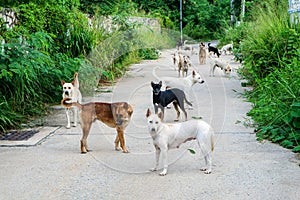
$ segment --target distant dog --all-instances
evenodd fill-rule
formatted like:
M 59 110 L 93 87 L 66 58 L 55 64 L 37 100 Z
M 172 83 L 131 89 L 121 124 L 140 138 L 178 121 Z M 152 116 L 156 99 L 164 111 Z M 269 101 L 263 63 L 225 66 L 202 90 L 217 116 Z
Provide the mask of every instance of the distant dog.
M 188 56 L 183 56 L 184 60 L 183 60 L 182 75 L 184 77 L 186 77 L 188 73 L 188 69 L 192 67 L 191 60 L 190 62 L 190 57 Z
M 211 61 L 210 75 L 214 76 L 214 72 L 216 67 L 220 68 L 225 74 L 225 75 L 229 75 L 231 72 L 232 71 L 230 66 L 228 62 L 225 62 L 218 58 L 214 58 L 210 57 Z
M 156 162 L 155 167 L 150 171 L 157 171 L 159 164 L 160 153 L 162 158 L 163 170 L 159 175 L 163 176 L 167 174 L 168 166 L 168 149 L 178 148 L 181 144 L 191 140 L 197 140 L 199 146 L 204 157 L 206 165 L 206 168 L 200 169 L 206 174 L 210 174 L 212 170 L 212 153 L 214 149 L 214 134 L 211 126 L 207 123 L 201 120 L 192 120 L 181 123 L 172 124 L 162 123 L 162 119 L 163 115 L 161 112 L 157 115 L 158 114 L 151 114 L 150 110 L 148 109 L 146 114 L 148 127 L 151 136 L 153 140 L 153 144 L 156 150 Z
M 206 44 L 202 43 L 198 46 L 200 47 L 199 50 L 199 60 L 200 64 L 206 64 L 206 52 L 205 45 Z
M 62 105 L 68 108 L 72 106 L 76 106 L 76 107 L 80 108 L 80 116 L 82 131 L 83 132 L 81 142 L 81 153 L 85 153 L 89 151 L 87 147 L 87 139 L 92 123 L 97 119 L 112 128 L 116 128 L 117 134 L 115 141 L 115 149 L 120 151 L 119 143 L 124 153 L 129 152 L 125 145 L 124 131 L 130 122 L 133 111 L 133 109 L 131 105 L 125 102 L 109 103 L 97 102 L 93 102 L 85 104 L 80 104 L 76 102 L 67 102 L 71 100 L 70 98 L 64 98 L 61 102 Z
M 188 92 L 194 84 L 198 83 L 200 84 L 204 83 L 204 81 L 201 77 L 199 73 L 193 70 L 191 74 L 186 77 L 182 78 L 170 77 L 158 77 L 155 72 L 155 70 L 159 67 L 157 67 L 153 69 L 153 75 L 158 81 L 161 80 L 164 87 L 171 88 L 178 88 L 185 91 L 186 92 Z
M 155 112 L 156 113 L 158 113 L 158 109 L 159 107 L 164 115 L 164 109 L 168 104 L 173 103 L 175 109 L 177 113 L 177 119 L 174 121 L 178 121 L 180 116 L 180 112 L 178 108 L 178 105 L 182 111 L 183 111 L 185 116 L 185 120 L 187 120 L 187 112 L 185 111 L 184 104 L 184 100 L 188 105 L 192 106 L 192 105 L 186 98 L 185 93 L 181 90 L 177 88 L 169 89 L 161 92 L 162 82 L 161 80 L 158 84 L 151 82 L 151 86 L 153 90 L 153 101 Z
M 179 59 L 179 53 L 176 51 L 173 55 L 172 53 L 172 57 L 174 68 L 176 71 L 178 69 Z
M 225 53 L 223 54 L 226 55 L 227 55 L 227 52 L 231 54 L 231 53 L 233 50 L 233 44 L 231 43 L 229 44 L 228 44 L 222 47 L 220 51 L 221 51 L 221 54 Z
M 219 51 L 216 47 L 211 46 L 210 42 L 209 44 L 208 42 L 208 52 L 211 53 L 211 52 L 215 55 L 217 55 L 218 59 L 220 55 L 221 55 Z
M 66 83 L 66 82 L 62 80 L 61 83 L 63 88 L 63 92 L 62 97 L 65 98 L 71 98 L 73 103 L 74 102 L 81 103 L 82 99 L 82 96 L 80 91 L 79 88 L 78 73 L 76 73 L 75 72 L 73 81 L 70 83 Z M 74 118 L 74 122 L 73 126 L 77 127 L 77 121 L 78 109 L 75 107 L 74 106 L 73 113 Z M 65 111 L 66 111 L 67 121 L 67 128 L 69 128 L 71 127 L 70 118 L 69 111 L 70 113 L 70 108 L 66 108 Z
M 185 73 L 187 77 L 188 68 L 192 66 L 191 65 L 190 57 L 186 55 L 180 54 L 178 54 L 178 77 L 180 77 L 180 74 L 182 70 L 182 74 L 183 78 Z

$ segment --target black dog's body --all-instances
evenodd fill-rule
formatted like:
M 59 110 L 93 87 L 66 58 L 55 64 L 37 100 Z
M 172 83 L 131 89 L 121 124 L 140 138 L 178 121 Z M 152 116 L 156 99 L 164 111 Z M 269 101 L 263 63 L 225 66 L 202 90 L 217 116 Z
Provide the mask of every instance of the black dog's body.
M 184 112 L 185 116 L 185 120 L 187 120 L 187 113 L 185 110 L 184 106 L 184 102 L 185 100 L 188 105 L 192 106 L 192 105 L 186 98 L 185 93 L 181 90 L 176 88 L 165 90 L 167 91 L 161 91 L 162 83 L 162 81 L 161 81 L 157 84 L 151 82 L 151 85 L 153 89 L 153 101 L 155 112 L 156 113 L 158 113 L 158 109 L 159 107 L 164 115 L 164 106 L 165 108 L 168 104 L 173 103 L 174 107 L 177 112 L 177 121 L 179 120 L 180 114 L 178 107 L 178 105 L 183 112 Z
M 210 46 L 210 43 L 208 43 L 208 51 L 209 53 L 212 52 L 217 55 L 218 59 L 220 55 L 221 55 L 219 51 L 216 47 Z

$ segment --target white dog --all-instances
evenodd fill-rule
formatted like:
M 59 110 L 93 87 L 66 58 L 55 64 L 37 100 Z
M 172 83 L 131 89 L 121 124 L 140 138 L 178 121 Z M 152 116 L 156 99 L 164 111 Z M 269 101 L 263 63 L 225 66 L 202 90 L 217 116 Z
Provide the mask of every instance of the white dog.
M 211 64 L 210 72 L 210 76 L 214 76 L 214 72 L 216 67 L 219 67 L 223 72 L 224 70 L 225 75 L 229 75 L 230 74 L 232 70 L 228 62 L 225 62 L 223 61 L 219 58 L 214 58 L 210 57 L 210 66 Z
M 77 71 L 74 75 L 74 78 L 72 82 L 70 83 L 66 83 L 66 82 L 62 80 L 61 83 L 63 88 L 63 92 L 62 97 L 65 98 L 71 98 L 72 100 L 72 102 L 76 102 L 81 104 L 82 98 L 81 91 L 80 93 L 79 87 L 78 74 Z M 77 121 L 78 109 L 77 107 L 73 107 L 74 121 L 74 122 L 73 126 L 76 127 L 77 125 Z M 70 118 L 69 114 L 70 108 L 66 108 L 67 124 L 67 128 L 69 128 L 71 127 Z
M 158 81 L 162 81 L 163 87 L 172 88 L 177 88 L 183 90 L 187 93 L 188 93 L 191 88 L 194 84 L 199 83 L 201 84 L 205 82 L 204 81 L 201 77 L 199 73 L 194 70 L 193 70 L 191 74 L 183 78 L 169 77 L 158 77 L 155 72 L 155 70 L 159 67 L 157 67 L 153 69 L 153 75 Z
M 227 51 L 230 55 L 233 49 L 233 44 L 231 43 L 229 44 L 228 44 L 222 47 L 220 51 L 222 55 L 224 52 L 224 55 L 227 55 Z
M 206 165 L 206 168 L 201 169 L 205 174 L 210 174 L 212 170 L 211 168 L 212 164 L 212 153 L 214 149 L 214 134 L 211 126 L 207 123 L 201 120 L 192 120 L 181 123 L 172 124 L 162 123 L 162 111 L 158 114 L 151 114 L 150 110 L 148 109 L 146 114 L 149 132 L 153 140 L 153 143 L 156 150 L 156 162 L 155 167 L 150 171 L 156 171 L 158 167 L 159 163 L 159 158 L 161 154 L 163 166 L 163 171 L 159 175 L 163 176 L 167 174 L 168 164 L 168 150 L 174 148 L 178 148 L 181 144 L 191 140 L 197 140 L 199 146 L 204 157 Z

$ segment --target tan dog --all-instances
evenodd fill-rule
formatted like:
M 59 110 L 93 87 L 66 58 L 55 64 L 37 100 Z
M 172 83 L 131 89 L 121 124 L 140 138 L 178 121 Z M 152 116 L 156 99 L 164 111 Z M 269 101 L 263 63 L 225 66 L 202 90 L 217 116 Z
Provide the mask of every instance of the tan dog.
M 168 164 L 168 150 L 174 148 L 178 148 L 181 144 L 191 140 L 197 140 L 199 146 L 204 157 L 206 164 L 206 168 L 200 169 L 207 174 L 211 174 L 212 158 L 212 153 L 214 149 L 214 134 L 211 126 L 207 123 L 201 120 L 192 120 L 181 123 L 170 124 L 166 123 L 162 123 L 162 119 L 163 115 L 161 111 L 159 114 L 151 114 L 150 110 L 148 109 L 146 114 L 149 132 L 153 140 L 153 143 L 156 150 L 156 162 L 155 167 L 150 171 L 156 171 L 158 167 L 160 154 L 161 154 L 163 166 L 163 171 L 159 175 L 163 176 L 167 174 Z
M 82 97 L 81 93 L 79 89 L 79 85 L 78 74 L 77 72 L 74 74 L 74 78 L 72 82 L 70 83 L 66 83 L 66 82 L 62 80 L 61 83 L 63 88 L 63 92 L 62 97 L 65 98 L 71 98 L 73 103 L 74 102 L 81 103 L 82 99 Z M 74 122 L 73 126 L 76 127 L 77 125 L 77 120 L 78 110 L 75 106 L 73 110 L 74 118 Z M 71 126 L 69 112 L 70 112 L 70 108 L 66 108 L 67 124 L 67 128 L 70 128 Z
M 97 102 L 93 102 L 85 104 L 80 104 L 76 102 L 66 102 L 72 100 L 69 98 L 64 98 L 61 102 L 62 105 L 68 108 L 72 106 L 75 106 L 81 109 L 80 114 L 81 125 L 83 133 L 81 141 L 81 153 L 85 153 L 89 151 L 87 147 L 87 138 L 93 121 L 97 119 L 112 128 L 116 128 L 117 134 L 115 141 L 115 149 L 120 151 L 119 143 L 124 153 L 128 153 L 129 152 L 125 145 L 124 132 L 125 129 L 130 122 L 133 111 L 133 109 L 131 105 L 125 102 L 109 103 Z
M 191 67 L 190 57 L 186 55 L 178 54 L 179 59 L 178 66 L 178 77 L 180 77 L 180 73 L 182 70 L 182 77 L 183 75 L 183 78 L 185 73 L 187 77 L 188 68 Z
M 206 55 L 207 53 L 206 52 L 205 45 L 206 44 L 202 43 L 198 46 L 200 47 L 199 50 L 199 61 L 201 65 L 204 64 L 206 64 Z

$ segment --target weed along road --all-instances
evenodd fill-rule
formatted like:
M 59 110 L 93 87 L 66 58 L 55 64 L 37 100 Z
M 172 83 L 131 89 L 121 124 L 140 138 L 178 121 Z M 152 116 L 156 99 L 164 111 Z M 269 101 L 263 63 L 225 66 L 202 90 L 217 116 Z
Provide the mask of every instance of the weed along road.
M 36 145 L 28 146 L 10 146 L 0 145 L 0 200 L 23 199 L 150 199 L 279 199 L 295 200 L 300 198 L 300 176 L 299 159 L 296 154 L 275 144 L 266 141 L 258 142 L 246 116 L 247 111 L 252 107 L 241 95 L 246 88 L 241 87 L 241 81 L 238 77 L 236 71 L 240 65 L 231 60 L 232 56 L 220 56 L 225 60 L 229 61 L 233 69 L 231 75 L 226 77 L 218 67 L 215 71 L 215 77 L 209 76 L 210 67 L 208 63 L 204 65 L 199 65 L 198 55 L 191 55 L 192 67 L 189 71 L 189 75 L 193 69 L 200 73 L 204 83 L 193 85 L 186 98 L 193 104 L 192 110 L 186 106 L 188 119 L 201 118 L 213 126 L 215 134 L 215 147 L 212 158 L 213 162 L 211 174 L 206 174 L 199 170 L 204 166 L 204 160 L 196 141 L 190 141 L 168 152 L 168 174 L 164 176 L 159 176 L 162 166 L 161 162 L 158 171 L 152 172 L 148 171 L 155 166 L 155 150 L 147 126 L 146 112 L 149 107 L 153 113 L 151 81 L 158 82 L 154 76 L 162 77 L 166 76 L 177 77 L 178 73 L 173 67 L 171 54 L 175 50 L 164 50 L 159 60 L 148 60 L 131 66 L 129 71 L 115 85 L 105 89 L 114 91 L 109 93 L 97 93 L 92 97 L 83 97 L 83 102 L 98 101 L 112 102 L 121 101 L 128 101 L 133 107 L 133 113 L 131 121 L 125 132 L 125 144 L 131 153 L 124 153 L 114 150 L 115 130 L 98 121 L 94 123 L 87 141 L 91 152 L 80 154 L 80 148 L 81 130 L 80 126 L 65 129 L 67 122 L 63 107 L 57 106 L 59 109 L 53 111 L 53 115 L 46 117 L 44 122 L 47 127 L 59 127 Z M 171 109 L 165 109 L 165 122 L 175 123 L 176 113 L 172 105 Z M 185 118 L 182 112 L 180 122 Z M 196 154 L 191 153 L 188 149 L 192 149 Z

